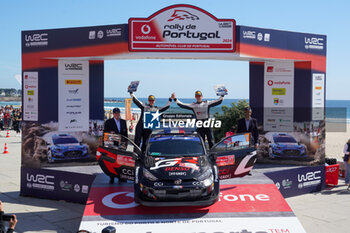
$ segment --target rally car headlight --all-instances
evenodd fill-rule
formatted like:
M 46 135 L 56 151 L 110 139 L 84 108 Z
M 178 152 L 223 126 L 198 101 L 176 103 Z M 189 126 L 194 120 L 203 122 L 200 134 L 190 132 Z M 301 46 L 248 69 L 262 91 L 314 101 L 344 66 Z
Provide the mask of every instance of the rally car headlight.
M 212 170 L 210 169 L 208 169 L 197 178 L 199 181 L 203 181 L 211 176 L 212 176 Z
M 211 184 L 212 186 L 213 180 L 213 176 L 211 175 L 210 177 L 202 181 L 202 184 L 206 187 L 210 186 Z
M 143 169 L 143 176 L 147 178 L 148 180 L 155 181 L 157 180 L 157 177 L 156 177 L 150 172 L 146 169 Z
M 62 149 L 60 148 L 53 148 L 53 151 L 56 152 L 62 152 Z

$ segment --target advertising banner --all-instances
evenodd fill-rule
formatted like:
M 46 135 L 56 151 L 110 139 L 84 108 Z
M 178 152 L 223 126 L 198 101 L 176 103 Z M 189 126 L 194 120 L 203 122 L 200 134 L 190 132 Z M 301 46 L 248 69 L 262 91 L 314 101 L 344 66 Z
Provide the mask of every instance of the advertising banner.
M 128 24 L 115 24 L 113 25 L 105 25 L 88 27 L 68 28 L 56 29 L 40 30 L 22 31 L 22 53 L 28 53 L 42 51 L 58 51 L 69 48 L 83 49 L 89 46 L 94 46 L 105 45 L 119 42 L 124 43 L 128 41 Z M 89 49 L 88 56 L 95 56 L 99 55 L 99 50 Z
M 209 13 L 197 7 L 189 5 L 183 5 L 179 4 L 165 8 L 155 13 L 148 18 L 129 18 L 129 50 L 133 52 L 147 51 L 148 52 L 235 52 L 235 20 L 231 19 L 218 19 Z
M 133 201 L 133 188 L 129 186 L 117 187 L 92 187 L 84 213 L 82 222 L 80 226 L 80 230 L 88 230 L 94 232 L 101 232 L 106 226 L 112 226 L 116 228 L 118 233 L 137 232 L 150 232 L 154 233 L 173 232 L 191 233 L 198 232 L 258 232 L 262 233 L 279 232 L 305 232 L 303 228 L 278 190 L 273 184 L 255 184 L 251 185 L 220 185 L 221 191 L 219 199 L 214 205 L 196 208 L 192 206 L 174 206 L 170 208 L 158 208 L 142 206 Z
M 312 120 L 324 120 L 325 117 L 324 112 L 324 106 L 325 98 L 324 100 L 325 94 L 324 95 L 325 81 L 325 75 L 322 73 L 313 73 L 312 78 Z
M 94 175 L 85 174 L 62 171 L 57 170 L 33 168 L 21 167 L 21 195 L 32 196 L 49 199 L 62 200 L 80 203 L 85 204 L 93 181 L 95 177 Z
M 124 119 L 127 120 L 132 120 L 131 107 L 132 99 L 130 98 L 126 98 L 125 101 L 125 115 Z
M 324 188 L 325 184 L 325 166 L 316 166 L 314 167 L 304 167 L 273 172 L 264 173 L 266 176 L 273 180 L 273 181 L 281 193 L 285 198 L 304 194 L 314 192 L 320 191 Z
M 180 219 L 164 219 L 150 220 L 150 219 L 139 221 L 115 221 L 107 219 L 101 219 L 97 221 L 87 221 L 82 223 L 80 227 L 81 230 L 87 229 L 92 232 L 102 232 L 102 230 L 108 226 L 112 226 L 120 233 L 138 232 L 143 233 L 180 233 L 227 233 L 273 233 L 271 232 L 305 233 L 305 231 L 296 217 L 256 217 L 252 218 L 246 217 L 228 217 L 223 218 L 213 217 L 212 218 L 186 219 L 178 218 Z
M 327 37 L 324 35 L 305 33 L 286 31 L 279 30 L 239 25 L 237 27 L 239 34 L 239 40 L 241 44 L 240 50 L 241 56 L 247 56 L 246 52 L 251 49 L 248 47 L 252 45 L 257 47 L 254 48 L 253 54 L 259 54 L 260 49 L 266 51 L 267 48 L 273 48 L 278 49 L 270 54 L 275 55 L 283 54 L 280 59 L 285 58 L 285 53 L 280 53 L 276 51 L 280 50 L 286 50 L 290 51 L 297 52 L 326 56 L 327 46 Z M 252 55 L 252 53 L 247 53 L 248 54 Z
M 24 72 L 23 75 L 23 106 L 23 120 L 26 121 L 38 121 L 38 72 Z
M 294 95 L 294 61 L 277 61 L 275 62 L 265 62 L 264 71 L 264 131 L 293 131 L 293 117 Z
M 58 78 L 59 96 L 58 100 L 59 104 L 59 118 L 58 116 L 59 131 L 66 131 L 70 132 L 79 131 L 89 131 L 89 61 L 68 61 L 60 60 L 58 66 Z

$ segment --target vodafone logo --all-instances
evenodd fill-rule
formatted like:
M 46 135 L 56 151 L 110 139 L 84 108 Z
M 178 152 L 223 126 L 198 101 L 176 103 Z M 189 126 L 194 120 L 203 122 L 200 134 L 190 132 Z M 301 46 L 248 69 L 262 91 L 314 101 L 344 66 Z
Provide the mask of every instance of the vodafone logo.
M 273 84 L 273 81 L 272 80 L 268 80 L 267 84 L 270 86 L 274 85 Z
M 28 75 L 25 75 L 25 79 L 28 79 Z
M 145 24 L 141 27 L 141 32 L 146 35 L 150 33 L 151 31 L 151 29 L 149 25 Z
M 119 209 L 124 209 L 133 208 L 139 205 L 133 201 L 134 197 L 134 193 L 132 192 L 116 192 L 114 193 L 109 194 L 102 199 L 102 203 L 106 206 L 110 208 Z M 116 203 L 117 200 L 121 202 L 122 203 Z

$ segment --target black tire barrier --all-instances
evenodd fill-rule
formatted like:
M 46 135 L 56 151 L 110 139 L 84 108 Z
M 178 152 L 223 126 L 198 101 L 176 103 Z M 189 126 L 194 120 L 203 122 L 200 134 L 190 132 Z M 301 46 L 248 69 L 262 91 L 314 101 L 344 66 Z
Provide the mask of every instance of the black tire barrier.
M 335 158 L 327 158 L 325 159 L 325 163 L 327 163 L 329 165 L 336 165 L 337 163 L 337 159 Z

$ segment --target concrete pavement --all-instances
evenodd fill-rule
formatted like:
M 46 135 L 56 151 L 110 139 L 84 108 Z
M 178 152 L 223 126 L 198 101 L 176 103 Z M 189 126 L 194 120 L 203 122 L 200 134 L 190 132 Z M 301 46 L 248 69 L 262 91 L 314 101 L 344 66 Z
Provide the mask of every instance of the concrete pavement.
M 19 196 L 20 184 L 20 165 L 21 161 L 20 154 L 21 146 L 20 137 L 16 137 L 12 130 L 10 138 L 6 138 L 6 132 L 0 132 L 0 198 L 4 203 L 6 213 L 12 213 L 16 214 L 19 220 L 16 228 L 16 232 L 77 232 L 84 209 L 84 205 L 69 203 L 62 201 L 55 201 L 33 198 Z M 339 186 L 334 188 L 330 188 L 318 193 L 309 194 L 286 199 L 289 204 L 307 232 L 311 233 L 346 232 L 350 232 L 349 225 L 350 201 L 350 191 L 347 191 L 342 179 Z M 5 141 L 8 145 L 9 154 L 2 154 Z

